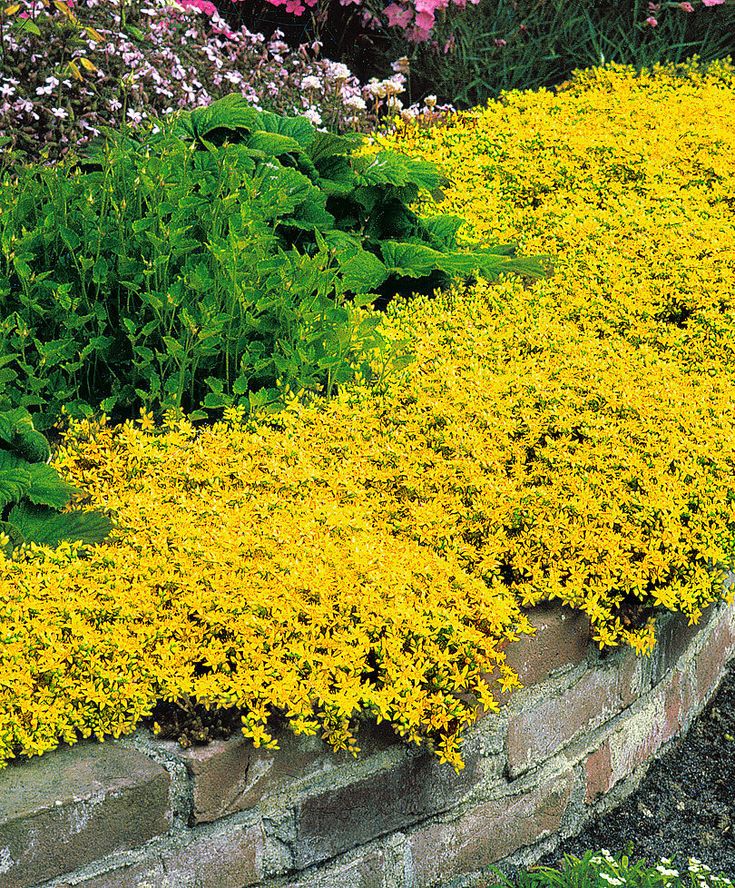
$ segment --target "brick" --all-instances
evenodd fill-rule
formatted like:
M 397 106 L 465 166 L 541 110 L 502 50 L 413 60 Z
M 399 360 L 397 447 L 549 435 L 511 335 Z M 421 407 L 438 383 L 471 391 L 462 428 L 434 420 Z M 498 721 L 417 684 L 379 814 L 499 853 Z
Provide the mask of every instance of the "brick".
M 58 888 L 174 888 L 167 881 L 160 863 L 141 865 L 130 864 L 117 867 L 102 874 L 72 883 L 64 883 Z
M 555 602 L 537 606 L 530 611 L 529 620 L 537 629 L 535 636 L 524 636 L 506 648 L 506 661 L 517 673 L 524 686 L 530 686 L 546 679 L 553 670 L 582 663 L 588 654 L 590 627 L 589 618 L 581 612 Z
M 296 867 L 301 868 L 334 856 L 376 838 L 451 808 L 470 792 L 482 777 L 481 756 L 464 750 L 465 767 L 458 775 L 446 765 L 441 765 L 431 753 L 408 755 L 392 767 L 345 786 L 325 791 L 304 800 L 297 809 L 297 839 L 294 849 Z
M 165 743 L 166 750 L 184 763 L 192 783 L 193 808 L 190 820 L 191 825 L 211 822 L 252 807 L 283 790 L 299 779 L 335 768 L 353 758 L 345 753 L 334 753 L 316 737 L 299 737 L 285 731 L 279 739 L 279 750 L 255 749 L 250 741 L 241 736 L 183 750 L 177 743 Z M 371 755 L 398 743 L 395 734 L 384 725 L 365 724 L 360 731 L 358 737 L 362 757 Z
M 387 879 L 385 854 L 381 851 L 371 851 L 347 863 L 330 867 L 319 872 L 288 883 L 287 888 L 384 888 Z
M 718 685 L 727 664 L 735 655 L 735 631 L 734 606 L 722 611 L 717 622 L 696 659 L 695 673 L 697 697 L 701 704 L 707 699 L 714 688 Z
M 457 820 L 447 823 L 435 823 L 417 830 L 409 839 L 415 877 L 412 885 L 416 888 L 428 888 L 459 876 L 477 871 L 499 861 L 522 848 L 530 846 L 545 836 L 558 830 L 569 803 L 574 784 L 572 771 L 567 772 L 523 794 L 499 799 L 474 807 Z
M 585 764 L 586 778 L 586 801 L 591 802 L 609 791 L 613 784 L 614 780 L 610 746 L 609 740 L 605 740 L 599 748 L 589 755 Z
M 666 614 L 661 618 L 657 627 L 657 639 L 653 654 L 653 683 L 656 684 L 661 680 L 671 671 L 700 632 L 706 627 L 718 610 L 716 606 L 710 606 L 704 611 L 699 623 L 695 625 L 690 625 L 687 617 L 681 614 Z
M 201 833 L 185 846 L 161 856 L 165 874 L 161 888 L 242 888 L 260 883 L 262 876 L 262 861 L 264 846 L 264 835 L 261 825 L 248 826 L 231 824 L 227 829 L 217 833 L 207 832 Z
M 165 769 L 136 751 L 110 742 L 102 744 L 83 744 L 70 748 L 58 749 L 34 760 L 15 763 L 0 773 L 0 856 L 3 888 L 24 888 L 53 877 L 63 875 L 112 853 L 137 847 L 168 830 L 172 821 L 169 803 L 169 776 Z
M 677 669 L 661 684 L 651 696 L 646 707 L 637 713 L 624 717 L 616 729 L 586 760 L 586 801 L 591 802 L 610 791 L 615 784 L 629 776 L 642 764 L 656 755 L 660 748 L 680 733 L 687 722 L 694 700 L 686 672 Z
M 241 736 L 183 750 L 176 744 L 166 744 L 167 749 L 184 762 L 192 782 L 193 808 L 191 818 L 191 824 L 210 822 L 254 806 L 267 796 L 275 794 L 289 782 L 308 773 L 334 767 L 335 763 L 323 744 L 316 738 L 297 737 L 285 733 L 280 740 L 281 749 L 275 750 L 255 749 L 250 741 Z
M 547 760 L 581 733 L 599 726 L 624 709 L 632 701 L 629 679 L 623 669 L 615 667 L 590 669 L 574 684 L 560 694 L 526 702 L 520 709 L 510 714 L 507 741 L 509 772 L 514 777 L 526 770 Z

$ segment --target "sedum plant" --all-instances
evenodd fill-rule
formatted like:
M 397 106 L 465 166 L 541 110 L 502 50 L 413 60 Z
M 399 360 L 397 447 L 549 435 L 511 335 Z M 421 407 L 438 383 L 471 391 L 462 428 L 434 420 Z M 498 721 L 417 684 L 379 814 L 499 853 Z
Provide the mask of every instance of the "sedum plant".
M 63 541 L 75 541 L 90 544 L 102 542 L 111 531 L 111 521 L 100 511 L 63 511 L 79 490 L 62 479 L 55 468 L 49 464 L 51 453 L 46 437 L 34 428 L 31 415 L 23 408 L 0 411 L 0 552 L 8 556 L 18 547 L 28 543 L 54 547 Z

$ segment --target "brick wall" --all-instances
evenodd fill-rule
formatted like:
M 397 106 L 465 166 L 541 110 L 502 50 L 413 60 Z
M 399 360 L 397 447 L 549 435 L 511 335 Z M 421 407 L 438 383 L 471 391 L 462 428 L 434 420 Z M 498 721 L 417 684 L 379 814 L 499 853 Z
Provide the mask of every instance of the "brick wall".
M 363 751 L 358 759 L 327 751 L 317 739 L 285 736 L 279 751 L 255 750 L 239 737 L 186 751 L 141 732 L 125 740 L 63 748 L 37 759 L 15 763 L 0 772 L 0 887 L 7 888 L 240 888 L 422 888 L 481 884 L 481 869 L 503 861 L 530 863 L 577 830 L 596 812 L 611 806 L 637 785 L 649 761 L 686 728 L 716 688 L 728 661 L 735 655 L 735 609 L 717 605 L 696 628 L 672 616 L 661 617 L 660 643 L 651 659 L 637 659 L 630 651 L 601 656 L 586 642 L 587 627 L 580 616 L 562 607 L 543 606 L 532 613 L 538 634 L 510 647 L 509 656 L 527 687 L 513 695 L 501 714 L 484 717 L 469 734 L 464 750 L 466 768 L 458 775 L 428 754 L 405 748 L 384 729 L 369 728 L 360 738 Z

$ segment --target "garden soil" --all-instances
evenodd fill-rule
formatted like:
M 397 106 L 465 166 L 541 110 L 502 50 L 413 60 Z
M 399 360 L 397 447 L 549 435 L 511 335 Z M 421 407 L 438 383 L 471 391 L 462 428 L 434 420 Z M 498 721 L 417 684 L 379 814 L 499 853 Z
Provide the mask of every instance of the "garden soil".
M 732 879 L 735 875 L 735 664 L 726 675 L 716 695 L 685 737 L 680 739 L 658 760 L 651 765 L 641 786 L 617 808 L 593 822 L 579 835 L 565 842 L 557 851 L 541 862 L 547 865 L 554 865 L 567 853 L 581 856 L 586 850 L 606 848 L 613 852 L 622 852 L 632 843 L 634 859 L 643 858 L 654 864 L 662 857 L 670 857 L 685 870 L 688 858 L 694 857 Z

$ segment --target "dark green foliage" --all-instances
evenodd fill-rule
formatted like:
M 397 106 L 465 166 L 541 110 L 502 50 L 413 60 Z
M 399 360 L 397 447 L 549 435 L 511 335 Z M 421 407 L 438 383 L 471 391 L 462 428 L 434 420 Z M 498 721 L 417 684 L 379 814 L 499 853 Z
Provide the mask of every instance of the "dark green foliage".
M 24 543 L 35 543 L 54 547 L 65 540 L 91 544 L 103 541 L 112 529 L 111 521 L 100 512 L 91 510 L 62 512 L 79 491 L 61 478 L 56 470 L 46 462 L 50 455 L 50 449 L 44 436 L 34 428 L 30 414 L 22 408 L 0 412 L 0 531 L 8 540 L 0 540 L 0 548 L 7 554 Z
M 436 194 L 445 181 L 434 165 L 389 151 L 356 154 L 361 138 L 319 132 L 308 120 L 255 111 L 239 96 L 230 96 L 206 108 L 173 116 L 156 131 L 135 138 L 111 131 L 82 164 L 27 168 L 0 186 L 0 404 L 36 409 L 42 427 L 54 421 L 63 405 L 71 415 L 86 415 L 98 408 L 128 416 L 140 409 L 217 409 L 239 401 L 247 407 L 280 403 L 284 390 L 329 392 L 358 374 L 370 378 L 372 354 L 386 348 L 372 304 L 378 292 L 399 291 L 403 280 L 440 282 L 477 273 L 492 277 L 501 271 L 542 272 L 536 261 L 515 259 L 507 248 L 459 251 L 456 246 L 457 219 L 442 217 L 423 222 L 411 208 L 425 192 Z

